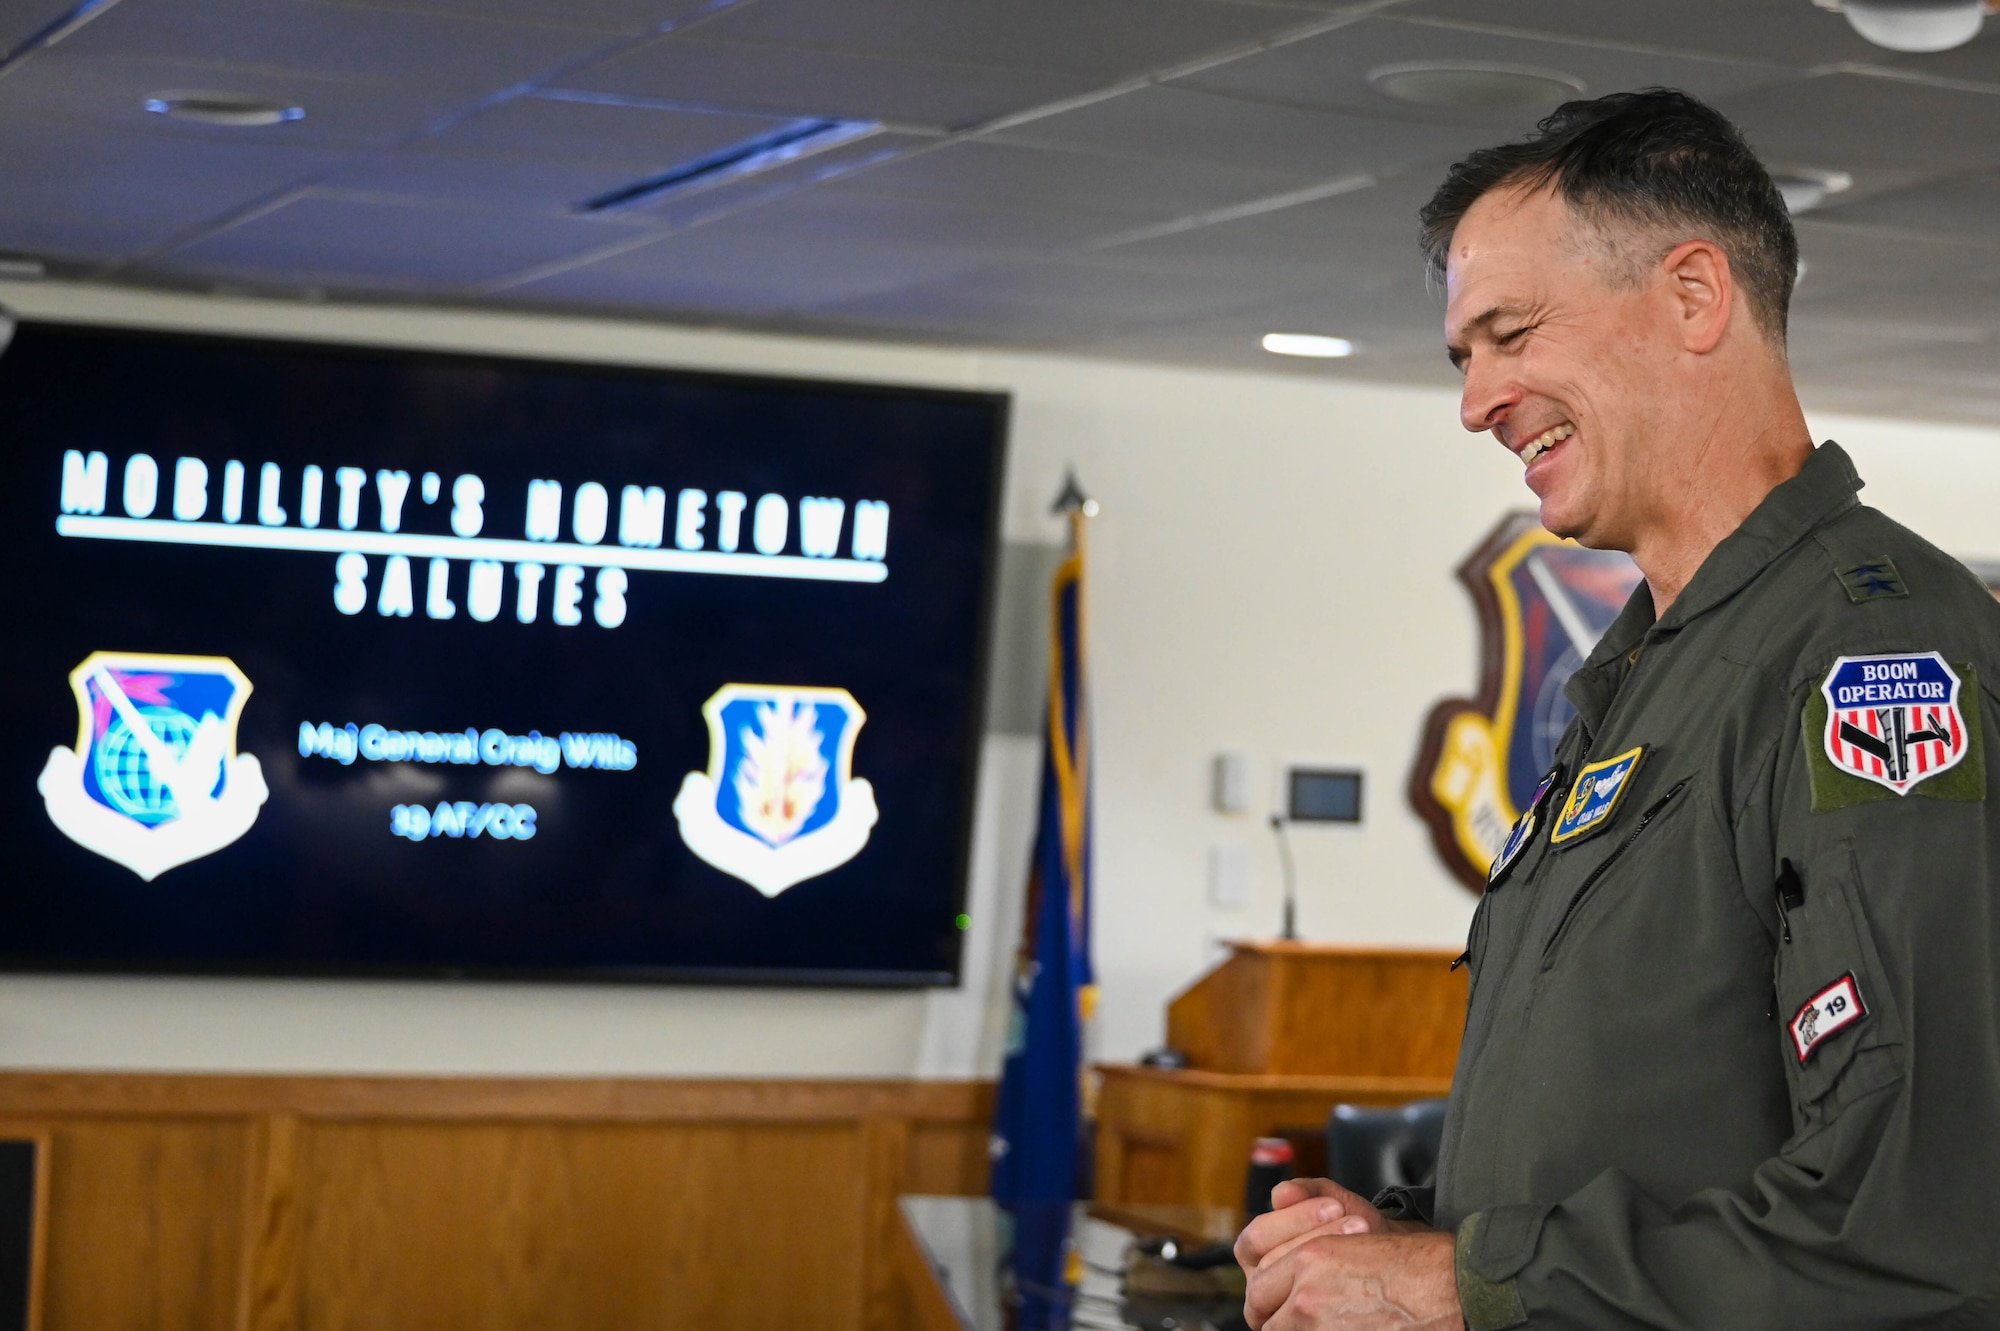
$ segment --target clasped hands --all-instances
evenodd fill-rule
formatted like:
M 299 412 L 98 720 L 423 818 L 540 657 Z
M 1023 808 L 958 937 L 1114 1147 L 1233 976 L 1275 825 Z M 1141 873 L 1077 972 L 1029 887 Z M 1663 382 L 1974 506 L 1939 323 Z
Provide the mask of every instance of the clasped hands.
M 1456 1290 L 1453 1235 L 1412 1222 L 1386 1219 L 1371 1203 L 1324 1178 L 1282 1182 L 1272 1193 L 1274 1210 L 1249 1223 L 1237 1240 L 1234 1253 L 1247 1278 L 1245 1317 L 1253 1331 L 1388 1331 L 1461 1331 L 1464 1325 Z

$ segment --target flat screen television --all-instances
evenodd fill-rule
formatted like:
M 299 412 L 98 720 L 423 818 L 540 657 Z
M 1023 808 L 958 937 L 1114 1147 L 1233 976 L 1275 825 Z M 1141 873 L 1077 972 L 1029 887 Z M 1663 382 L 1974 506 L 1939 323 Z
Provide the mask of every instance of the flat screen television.
M 1007 415 L 1004 396 L 23 323 L 0 359 L 0 550 L 15 597 L 0 673 L 0 968 L 86 970 L 714 980 L 888 985 L 952 983 L 958 974 Z

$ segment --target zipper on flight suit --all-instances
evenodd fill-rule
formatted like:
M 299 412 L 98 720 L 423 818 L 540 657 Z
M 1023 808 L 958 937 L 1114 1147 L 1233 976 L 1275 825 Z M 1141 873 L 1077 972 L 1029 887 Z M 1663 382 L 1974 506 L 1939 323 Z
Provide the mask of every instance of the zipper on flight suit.
M 1550 964 L 1554 951 L 1589 892 L 1640 836 L 1651 822 L 1678 796 L 1688 783 L 1684 778 L 1644 812 L 1632 829 L 1607 858 L 1596 866 L 1572 895 L 1556 928 L 1543 948 L 1542 963 L 1545 970 Z

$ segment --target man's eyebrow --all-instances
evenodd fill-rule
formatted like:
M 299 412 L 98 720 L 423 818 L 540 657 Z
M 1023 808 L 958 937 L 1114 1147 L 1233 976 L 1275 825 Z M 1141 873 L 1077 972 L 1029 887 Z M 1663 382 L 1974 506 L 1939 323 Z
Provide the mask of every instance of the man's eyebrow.
M 1496 321 L 1525 313 L 1528 307 L 1520 304 L 1504 304 L 1491 307 L 1461 326 L 1457 341 L 1447 340 L 1448 357 L 1454 367 L 1463 371 L 1465 362 L 1469 357 L 1469 350 L 1464 344 L 1472 333 L 1489 330 Z

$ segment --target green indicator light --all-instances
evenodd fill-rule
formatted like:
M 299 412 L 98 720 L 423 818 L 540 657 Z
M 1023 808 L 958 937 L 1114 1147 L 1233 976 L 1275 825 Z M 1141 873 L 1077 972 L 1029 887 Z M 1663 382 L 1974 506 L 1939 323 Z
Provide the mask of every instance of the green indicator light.
M 964 931 L 969 930 L 971 922 L 969 915 L 961 913 L 956 918 L 956 924 L 959 930 Z

